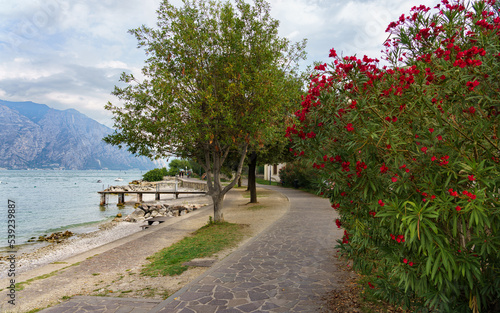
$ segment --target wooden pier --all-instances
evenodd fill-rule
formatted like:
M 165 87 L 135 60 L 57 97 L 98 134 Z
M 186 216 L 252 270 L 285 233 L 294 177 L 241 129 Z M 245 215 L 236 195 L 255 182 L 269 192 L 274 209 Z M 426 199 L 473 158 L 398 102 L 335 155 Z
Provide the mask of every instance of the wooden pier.
M 181 194 L 206 194 L 206 191 L 158 191 L 152 190 L 148 191 L 102 191 L 98 192 L 101 197 L 100 206 L 106 205 L 106 196 L 112 194 L 118 195 L 118 205 L 123 205 L 125 202 L 125 194 L 129 195 L 136 194 L 137 196 L 137 202 L 142 202 L 143 194 L 155 194 L 155 200 L 160 200 L 161 194 L 175 194 L 177 200 L 180 193 Z

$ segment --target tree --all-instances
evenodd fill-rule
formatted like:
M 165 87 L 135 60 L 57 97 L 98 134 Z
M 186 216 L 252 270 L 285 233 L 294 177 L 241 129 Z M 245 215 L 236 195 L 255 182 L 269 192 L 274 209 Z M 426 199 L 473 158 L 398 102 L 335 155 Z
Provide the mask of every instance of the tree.
M 190 162 L 187 160 L 173 159 L 173 160 L 169 162 L 168 166 L 169 170 L 168 171 L 168 175 L 173 176 L 179 174 L 180 169 L 183 169 L 190 168 Z
M 249 144 L 258 144 L 273 134 L 274 130 L 266 125 L 273 125 L 282 112 L 281 99 L 289 92 L 283 82 L 295 76 L 296 62 L 303 57 L 305 42 L 293 44 L 278 35 L 279 22 L 271 17 L 269 4 L 262 0 L 255 0 L 253 5 L 237 0 L 236 4 L 197 0 L 184 0 L 182 7 L 176 8 L 167 1 L 163 1 L 158 11 L 158 30 L 144 26 L 130 31 L 139 40 L 139 47 L 144 47 L 149 57 L 143 70 L 144 79 L 140 80 L 129 74 L 122 74 L 121 81 L 128 84 L 125 88 L 115 87 L 113 94 L 123 101 L 123 105 L 108 104 L 106 108 L 113 112 L 116 131 L 104 140 L 109 143 L 120 146 L 126 144 L 131 152 L 153 158 L 164 157 L 171 154 L 184 158 L 191 158 L 202 165 L 207 175 L 208 190 L 213 200 L 215 221 L 223 221 L 222 206 L 223 197 L 235 184 L 239 178 Z M 228 186 L 222 187 L 220 181 L 220 171 L 230 151 L 236 151 L 239 156 L 236 174 Z

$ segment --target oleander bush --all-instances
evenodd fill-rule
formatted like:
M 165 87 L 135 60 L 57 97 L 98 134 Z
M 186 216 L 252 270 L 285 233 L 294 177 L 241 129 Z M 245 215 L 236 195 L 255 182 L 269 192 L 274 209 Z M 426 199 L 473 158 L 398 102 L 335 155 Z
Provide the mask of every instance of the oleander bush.
M 367 291 L 380 298 L 413 311 L 426 312 L 500 312 L 500 243 L 499 174 L 500 143 L 499 139 L 500 81 L 500 26 L 499 5 L 493 0 L 468 2 L 444 0 L 433 9 L 423 6 L 414 7 L 408 15 L 403 15 L 386 30 L 391 34 L 385 43 L 384 66 L 376 59 L 355 56 L 341 57 L 331 49 L 332 64 L 317 65 L 311 79 L 309 90 L 296 114 L 298 122 L 287 130 L 296 154 L 308 160 L 326 184 L 318 191 L 328 197 L 339 214 L 336 226 L 344 228 L 344 237 L 339 244 L 342 253 L 353 259 L 354 268 L 367 276 Z
M 313 189 L 317 187 L 315 184 L 318 176 L 314 170 L 307 166 L 307 162 L 299 160 L 287 163 L 283 168 L 282 167 L 279 171 L 280 182 L 287 187 L 292 187 L 309 189 Z

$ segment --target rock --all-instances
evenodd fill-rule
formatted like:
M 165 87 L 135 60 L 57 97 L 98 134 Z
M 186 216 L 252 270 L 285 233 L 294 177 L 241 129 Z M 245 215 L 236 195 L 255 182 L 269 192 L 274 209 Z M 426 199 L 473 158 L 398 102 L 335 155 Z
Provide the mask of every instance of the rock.
M 120 214 L 119 212 L 116 216 L 116 217 L 121 218 L 122 216 L 121 212 Z
M 168 217 L 174 217 L 173 213 L 170 211 L 171 212 L 167 212 L 166 215 Z
M 169 213 L 173 213 L 171 214 L 175 217 L 179 216 L 179 211 L 178 210 L 174 210 L 171 212 Z
M 158 215 L 158 211 L 154 210 L 153 210 L 150 215 L 152 217 L 156 217 Z
M 136 209 L 134 212 L 129 215 L 129 216 L 137 218 L 135 217 L 142 217 L 146 214 L 145 213 L 142 209 Z
M 182 216 L 188 213 L 188 211 L 187 210 L 183 210 L 181 211 L 180 212 L 180 216 Z
M 161 204 L 157 204 L 156 207 L 157 210 L 159 211 L 162 207 L 162 205 Z
M 150 214 L 149 212 L 145 214 L 144 217 L 145 218 L 149 218 L 151 216 L 151 212 Z

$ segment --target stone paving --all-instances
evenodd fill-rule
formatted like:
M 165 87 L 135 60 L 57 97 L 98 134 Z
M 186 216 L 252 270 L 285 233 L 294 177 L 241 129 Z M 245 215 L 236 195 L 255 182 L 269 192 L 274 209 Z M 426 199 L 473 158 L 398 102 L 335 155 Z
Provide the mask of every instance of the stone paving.
M 170 297 L 162 302 L 145 300 L 101 297 L 76 297 L 55 307 L 43 310 L 42 313 L 84 313 L 88 312 L 139 313 L 145 312 L 156 313 L 220 313 L 261 312 L 321 312 L 323 303 L 321 297 L 331 290 L 342 285 L 342 275 L 338 275 L 340 271 L 337 267 L 337 262 L 334 256 L 336 241 L 342 237 L 342 232 L 334 225 L 335 214 L 327 200 L 296 190 L 270 186 L 265 187 L 285 194 L 290 200 L 290 210 L 279 220 L 239 249 L 224 259 L 202 275 Z
M 321 297 L 338 285 L 338 277 L 334 274 L 338 270 L 333 256 L 336 242 L 343 235 L 334 224 L 334 213 L 328 201 L 300 191 L 275 187 L 271 188 L 282 193 L 290 198 L 291 206 L 290 211 L 267 230 L 224 260 L 197 280 L 193 282 L 155 307 L 151 312 L 201 313 L 264 312 L 319 312 L 322 305 Z
M 40 312 L 47 313 L 67 313 L 71 312 L 86 313 L 93 313 L 97 312 L 102 313 L 146 313 L 151 311 L 160 301 L 156 300 L 116 298 L 110 297 L 98 297 L 76 296 L 67 301 L 62 303 L 54 307 L 46 309 Z

